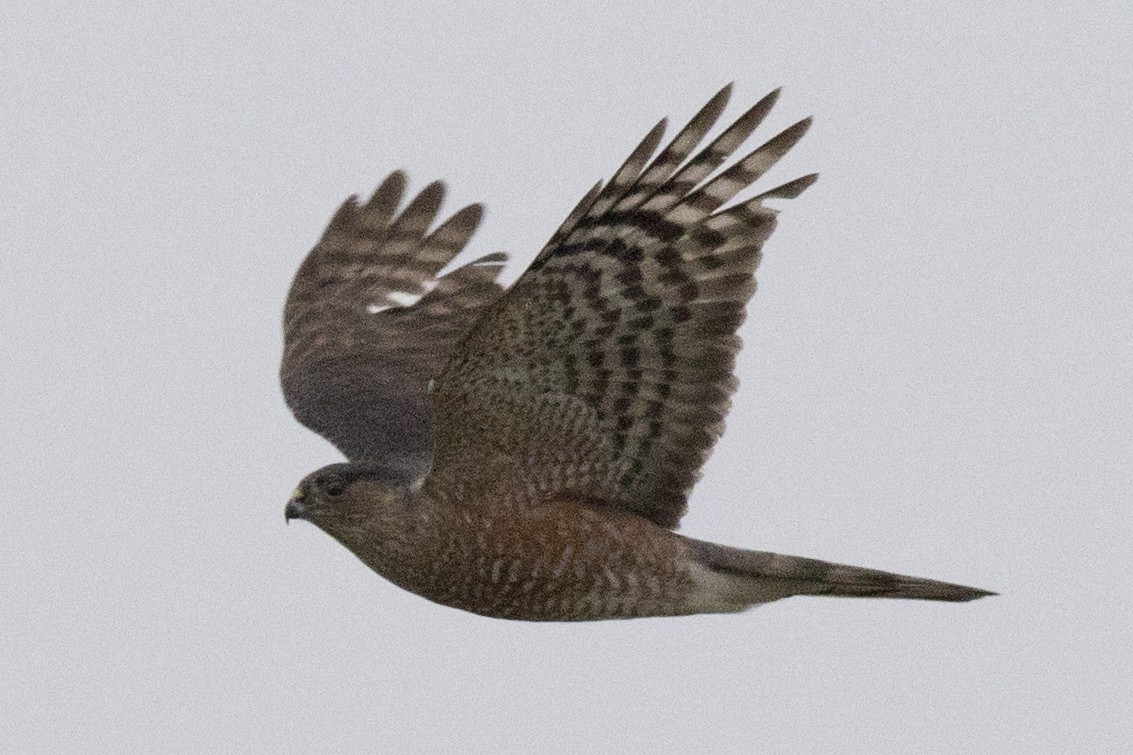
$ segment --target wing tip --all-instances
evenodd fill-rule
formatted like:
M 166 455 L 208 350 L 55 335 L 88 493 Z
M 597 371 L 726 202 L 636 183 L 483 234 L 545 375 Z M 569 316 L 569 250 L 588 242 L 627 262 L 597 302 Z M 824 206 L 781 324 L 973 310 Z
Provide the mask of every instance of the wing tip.
M 812 173 L 800 177 L 762 193 L 755 197 L 755 202 L 761 202 L 767 199 L 792 199 L 796 198 L 817 181 L 819 177 L 819 173 Z
M 456 225 L 470 228 L 469 235 L 478 227 L 485 214 L 485 206 L 481 203 L 473 203 L 459 209 L 444 221 L 443 225 Z

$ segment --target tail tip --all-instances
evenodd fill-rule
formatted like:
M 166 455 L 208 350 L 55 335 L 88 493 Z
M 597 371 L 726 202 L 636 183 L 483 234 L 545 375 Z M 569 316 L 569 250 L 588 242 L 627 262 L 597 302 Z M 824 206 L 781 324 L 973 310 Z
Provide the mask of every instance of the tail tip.
M 916 599 L 933 600 L 949 602 L 968 602 L 985 597 L 997 596 L 998 593 L 983 589 L 948 583 L 944 583 L 926 580 L 915 580 L 894 590 L 892 596 Z
M 959 591 L 960 595 L 956 598 L 957 602 L 968 602 L 985 597 L 994 597 L 1000 594 L 996 592 L 977 588 L 961 587 Z

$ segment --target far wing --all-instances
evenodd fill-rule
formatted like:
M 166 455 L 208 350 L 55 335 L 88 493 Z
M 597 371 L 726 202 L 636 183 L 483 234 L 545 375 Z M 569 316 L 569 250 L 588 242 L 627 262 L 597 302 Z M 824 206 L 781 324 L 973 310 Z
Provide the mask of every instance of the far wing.
M 404 173 L 392 173 L 364 205 L 351 196 L 338 210 L 320 240 L 301 265 L 291 286 L 284 312 L 284 351 L 281 368 L 281 381 L 285 399 L 298 420 L 333 443 L 352 461 L 366 460 L 386 466 L 393 478 L 408 482 L 427 473 L 432 459 L 432 430 L 427 392 L 429 382 L 440 372 L 453 347 L 501 291 L 495 280 L 506 258 L 501 254 L 487 256 L 438 278 L 436 273 L 459 253 L 477 227 L 483 210 L 479 205 L 467 206 L 429 232 L 445 194 L 443 183 L 431 183 L 397 215 L 405 185 Z
M 439 493 L 473 477 L 493 459 L 511 458 L 533 499 L 562 493 L 622 507 L 666 527 L 675 527 L 686 507 L 686 497 L 721 430 L 736 382 L 731 372 L 741 340 L 734 334 L 744 317 L 762 247 L 775 225 L 775 211 L 763 206 L 764 199 L 795 197 L 817 178 L 810 174 L 722 211 L 721 207 L 767 171 L 807 130 L 809 119 L 797 123 L 711 179 L 711 174 L 737 149 L 771 109 L 779 92 L 769 94 L 696 155 L 688 159 L 723 111 L 731 90 L 728 86 L 713 98 L 651 163 L 666 121 L 652 130 L 605 187 L 591 190 L 513 287 L 485 313 L 453 355 L 436 384 L 437 461 L 425 485 Z

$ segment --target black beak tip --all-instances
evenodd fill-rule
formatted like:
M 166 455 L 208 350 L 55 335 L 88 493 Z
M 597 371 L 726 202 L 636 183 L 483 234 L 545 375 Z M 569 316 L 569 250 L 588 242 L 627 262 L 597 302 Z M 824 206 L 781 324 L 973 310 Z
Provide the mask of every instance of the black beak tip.
M 293 519 L 305 519 L 306 512 L 302 502 L 302 498 L 296 493 L 288 502 L 285 508 L 285 523 L 289 523 Z

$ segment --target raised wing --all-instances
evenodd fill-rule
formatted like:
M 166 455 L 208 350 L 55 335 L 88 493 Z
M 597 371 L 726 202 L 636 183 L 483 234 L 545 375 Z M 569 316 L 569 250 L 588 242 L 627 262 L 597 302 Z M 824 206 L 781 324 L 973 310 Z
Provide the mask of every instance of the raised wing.
M 486 312 L 454 353 L 436 384 L 437 460 L 426 486 L 438 495 L 501 458 L 514 460 L 524 487 L 536 498 L 562 494 L 624 508 L 666 527 L 675 527 L 686 507 L 686 497 L 721 430 L 736 382 L 731 372 L 741 341 L 734 333 L 744 318 L 763 244 L 775 226 L 775 211 L 762 206 L 765 199 L 797 197 L 817 176 L 805 176 L 724 210 L 720 208 L 769 169 L 807 130 L 809 118 L 790 127 L 712 179 L 708 178 L 756 128 L 777 100 L 778 90 L 765 97 L 698 154 L 688 159 L 724 110 L 731 86 L 719 92 L 651 163 L 666 121 L 652 130 L 605 187 L 594 187 L 512 288 Z
M 284 311 L 284 351 L 280 376 L 285 399 L 298 420 L 333 443 L 352 461 L 367 460 L 387 467 L 392 479 L 409 482 L 428 472 L 432 458 L 431 417 L 427 394 L 429 382 L 440 372 L 455 344 L 502 290 L 495 282 L 506 257 L 500 253 L 484 257 L 438 278 L 436 273 L 459 253 L 478 225 L 483 210 L 478 204 L 463 208 L 430 232 L 446 191 L 440 182 L 430 184 L 397 215 L 407 179 L 401 171 L 391 174 L 362 206 L 352 196 L 338 209 L 319 242 L 302 263 L 291 286 Z

